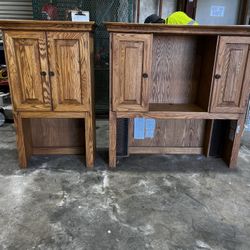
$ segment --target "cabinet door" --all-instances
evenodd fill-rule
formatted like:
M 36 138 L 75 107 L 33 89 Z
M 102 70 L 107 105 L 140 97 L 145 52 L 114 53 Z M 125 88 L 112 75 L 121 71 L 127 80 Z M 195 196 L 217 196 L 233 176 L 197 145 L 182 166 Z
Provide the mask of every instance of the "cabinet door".
M 89 33 L 69 32 L 47 32 L 48 44 L 48 49 L 50 68 L 50 78 L 52 89 L 53 111 L 88 111 L 90 100 L 90 64 Z
M 113 34 L 112 61 L 112 102 L 114 111 L 148 111 L 148 94 L 149 82 L 151 78 L 152 36 L 148 34 Z
M 238 113 L 243 113 L 246 106 L 249 93 L 250 69 L 250 56 L 249 52 L 250 46 L 250 37 L 234 37 L 224 36 L 220 38 L 220 39 L 216 65 L 214 79 L 214 85 L 213 90 L 211 107 L 210 111 L 213 112 Z
M 5 41 L 5 46 L 8 68 L 12 98 L 15 110 L 20 111 L 47 111 L 51 110 L 51 97 L 49 80 L 47 74 L 48 70 L 46 37 L 44 32 L 34 32 L 12 31 L 8 31 L 4 33 Z

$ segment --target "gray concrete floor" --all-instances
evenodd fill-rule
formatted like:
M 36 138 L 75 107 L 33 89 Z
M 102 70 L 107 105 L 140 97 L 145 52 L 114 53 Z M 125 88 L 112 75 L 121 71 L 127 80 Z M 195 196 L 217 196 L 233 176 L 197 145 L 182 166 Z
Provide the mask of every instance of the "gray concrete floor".
M 101 250 L 112 249 L 117 250 L 164 249 L 229 249 L 250 250 L 250 134 L 245 134 L 239 156 L 238 168 L 230 171 L 220 159 L 210 159 L 200 156 L 134 156 L 120 161 L 117 171 L 108 171 L 105 161 L 107 157 L 105 153 L 98 153 L 95 171 L 87 171 L 82 163 L 83 159 L 77 156 L 61 157 L 34 157 L 31 161 L 31 167 L 24 171 L 18 169 L 17 153 L 13 126 L 7 125 L 0 129 L 0 249 L 72 249 Z M 97 137 L 99 147 L 104 148 L 107 144 L 107 124 L 104 120 L 97 124 Z

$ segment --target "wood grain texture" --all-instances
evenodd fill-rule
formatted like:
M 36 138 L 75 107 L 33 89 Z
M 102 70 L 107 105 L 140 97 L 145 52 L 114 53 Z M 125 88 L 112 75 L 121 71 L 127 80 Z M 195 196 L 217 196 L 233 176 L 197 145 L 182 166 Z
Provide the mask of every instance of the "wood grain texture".
M 111 58 L 110 62 L 111 68 L 110 80 L 111 84 L 110 101 L 111 105 L 110 114 L 110 167 L 116 167 L 116 142 L 117 136 L 116 119 L 121 118 L 130 118 L 128 133 L 129 141 L 128 153 L 195 153 L 209 155 L 210 149 L 214 147 L 212 137 L 214 130 L 214 120 L 241 120 L 242 113 L 246 112 L 245 107 L 250 90 L 249 49 L 249 44 L 250 27 L 242 26 L 182 26 L 142 24 L 106 23 L 106 27 L 110 33 L 111 41 L 110 46 Z M 144 54 L 143 46 L 133 38 L 141 36 L 150 35 L 152 40 L 152 67 L 148 85 L 147 108 L 140 107 L 142 89 L 138 84 L 141 80 L 138 76 L 143 72 L 140 65 Z M 133 137 L 133 119 L 137 117 L 151 118 L 156 119 L 156 128 L 154 137 L 136 141 Z M 235 160 L 239 150 L 238 137 L 234 137 L 232 143 L 228 147 L 225 158 L 230 166 L 235 165 Z M 216 85 L 214 77 L 218 78 L 222 75 L 220 84 Z M 226 104 L 221 108 L 219 98 L 222 92 L 221 100 Z M 216 70 L 224 69 L 222 73 Z M 223 82 L 223 77 L 228 79 Z
M 151 91 L 149 99 L 149 103 L 157 103 L 180 104 L 195 103 L 198 82 L 199 78 L 201 58 L 197 55 L 198 39 L 194 36 L 154 36 L 153 43 L 152 75 L 152 82 Z
M 228 136 L 226 140 L 225 146 L 223 154 L 223 158 L 229 167 L 230 168 L 235 168 L 237 165 L 238 154 L 239 152 L 241 140 L 242 135 L 244 131 L 245 117 L 245 115 L 242 115 L 241 118 L 235 121 L 231 121 L 231 125 L 230 130 Z M 233 136 L 231 135 L 233 132 Z
M 69 32 L 76 31 L 81 32 L 86 31 L 90 32 L 94 30 L 95 24 L 94 22 L 83 22 L 61 21 L 51 21 L 41 20 L 43 21 L 35 20 L 0 20 L 0 30 L 13 30 L 18 31 L 16 30 L 27 31 L 27 30 L 34 31 L 71 31 Z
M 84 147 L 84 119 L 54 119 L 50 118 L 50 119 L 43 118 L 41 119 L 33 118 L 30 119 L 32 139 L 34 148 L 39 147 L 37 148 L 62 147 Z M 85 152 L 83 150 L 82 154 Z
M 104 22 L 105 25 L 108 31 L 114 33 L 120 33 L 153 34 L 170 34 L 185 35 L 183 34 L 190 35 L 225 35 L 240 36 L 244 35 L 248 36 L 250 32 L 250 26 L 246 25 L 234 25 L 218 26 L 212 25 L 208 26 L 204 25 L 176 25 L 154 24 L 142 24 L 132 23 L 110 22 Z
M 129 147 L 129 154 L 177 154 L 186 154 L 199 155 L 203 153 L 203 148 L 201 147 Z
M 214 79 L 213 95 L 212 99 L 211 108 L 211 112 L 237 113 L 244 113 L 245 108 L 247 104 L 247 99 L 249 94 L 247 90 L 248 90 L 250 73 L 249 74 L 250 68 L 249 50 L 250 46 L 250 37 L 229 37 L 225 36 L 220 38 L 220 42 L 219 46 L 217 64 L 215 74 L 222 76 L 218 79 Z
M 85 119 L 85 136 L 86 154 L 86 166 L 89 168 L 93 168 L 95 159 L 95 120 L 94 116 L 92 114 L 88 114 Z
M 219 41 L 218 36 L 204 36 L 206 37 L 199 38 L 200 46 L 201 60 L 201 67 L 198 87 L 196 99 L 195 103 L 199 106 L 205 111 L 209 111 L 210 106 L 210 102 L 212 93 L 211 88 L 212 90 L 212 86 L 213 76 L 216 74 L 214 73 L 216 62 L 216 56 L 217 52 L 218 42 Z
M 151 147 L 153 151 L 153 147 L 203 147 L 205 126 L 205 121 L 195 120 L 156 120 L 156 126 L 153 138 L 146 138 L 142 140 L 134 139 L 134 124 L 132 119 L 129 124 L 129 147 Z
M 86 116 L 86 112 L 65 112 L 61 111 L 63 112 L 21 112 L 20 115 L 23 118 L 58 118 L 56 119 L 65 118 L 85 118 Z
M 80 147 L 56 147 L 50 148 L 52 147 L 47 148 L 45 147 L 39 148 L 37 147 L 32 149 L 33 155 L 82 155 L 84 153 L 85 149 L 86 148 Z
M 90 53 L 88 33 L 67 32 L 47 32 L 48 42 L 48 50 L 50 66 L 50 71 L 54 72 L 55 75 L 50 77 L 53 97 L 53 105 L 54 111 L 86 111 L 89 109 L 90 101 L 89 96 L 91 91 L 90 72 Z
M 0 26 L 4 24 L 4 37 L 5 51 L 8 67 L 11 91 L 15 114 L 15 122 L 17 129 L 17 141 L 20 166 L 27 167 L 29 157 L 33 154 L 59 154 L 84 153 L 83 147 L 86 147 L 86 165 L 92 168 L 94 163 L 95 141 L 94 98 L 93 87 L 94 89 L 93 62 L 94 51 L 93 48 L 93 37 L 90 33 L 93 29 L 93 23 L 54 22 L 18 21 L 0 21 Z
M 20 117 L 19 113 L 13 113 L 13 116 L 16 129 L 17 148 L 18 152 L 19 163 L 21 168 L 27 168 L 29 159 L 30 157 L 32 152 L 31 147 L 31 143 L 32 143 L 30 134 L 30 125 L 27 121 L 23 122 L 22 118 Z
M 46 41 L 46 37 L 44 32 L 24 32 L 6 31 L 4 35 L 5 39 L 5 46 L 8 65 L 9 82 L 12 89 L 12 98 L 15 110 L 20 111 L 35 111 L 33 110 L 47 111 L 51 110 L 51 96 L 48 75 L 41 76 L 40 72 L 45 72 L 47 75 L 48 69 Z
M 116 112 L 114 112 L 110 111 L 109 114 L 109 167 L 111 168 L 115 168 L 116 166 L 116 145 L 117 127 L 117 123 Z
M 151 73 L 152 35 L 142 35 L 120 34 L 114 34 L 112 41 L 112 58 L 113 62 L 112 73 L 112 86 L 113 100 L 112 107 L 114 111 L 122 111 L 127 110 L 144 111 L 148 109 L 148 93 L 149 83 L 151 79 Z
M 183 111 L 159 111 L 143 112 L 139 112 L 130 111 L 126 112 L 116 112 L 117 119 L 118 118 L 129 118 L 144 117 L 158 119 L 163 119 L 167 120 L 172 119 L 182 119 L 180 120 L 189 119 L 194 119 L 198 120 L 205 119 L 217 119 L 221 120 L 230 119 L 239 119 L 240 115 L 241 114 L 231 113 L 217 113 L 199 112 L 195 112 L 189 111 L 191 112 Z

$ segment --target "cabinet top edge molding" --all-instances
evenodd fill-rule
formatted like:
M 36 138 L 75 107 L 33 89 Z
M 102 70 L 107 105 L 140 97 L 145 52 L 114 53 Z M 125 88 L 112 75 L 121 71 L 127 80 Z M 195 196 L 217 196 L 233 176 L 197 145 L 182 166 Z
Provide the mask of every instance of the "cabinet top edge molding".
M 39 30 L 52 31 L 50 30 L 57 31 L 62 31 L 60 30 L 67 31 L 89 31 L 89 32 L 93 31 L 95 26 L 95 22 L 82 22 L 62 21 L 54 21 L 26 20 L 0 20 L 0 30 Z
M 122 32 L 129 33 L 155 33 L 176 34 L 180 34 L 213 35 L 250 35 L 250 25 L 235 25 L 219 26 L 211 25 L 207 26 L 203 25 L 177 25 L 155 24 L 144 24 L 132 23 L 110 22 L 105 22 L 104 24 L 109 32 L 120 33 L 124 33 Z

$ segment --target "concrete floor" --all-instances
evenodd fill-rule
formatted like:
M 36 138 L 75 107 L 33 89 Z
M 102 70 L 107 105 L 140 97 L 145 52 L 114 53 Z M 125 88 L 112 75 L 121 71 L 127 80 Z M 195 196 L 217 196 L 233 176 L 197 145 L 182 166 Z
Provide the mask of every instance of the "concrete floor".
M 134 156 L 122 160 L 117 171 L 106 171 L 106 153 L 99 153 L 94 171 L 87 171 L 82 164 L 83 159 L 77 156 L 63 157 L 34 157 L 28 170 L 22 171 L 18 169 L 17 153 L 15 143 L 15 132 L 10 124 L 0 129 L 0 249 L 49 249 L 124 250 L 159 249 L 215 249 L 250 250 L 250 134 L 245 135 L 239 156 L 238 166 L 237 170 L 229 170 L 220 159 L 207 159 L 201 156 Z M 105 147 L 107 139 L 106 131 L 107 125 L 104 121 L 98 123 L 97 139 L 103 139 L 98 142 L 99 147 Z

